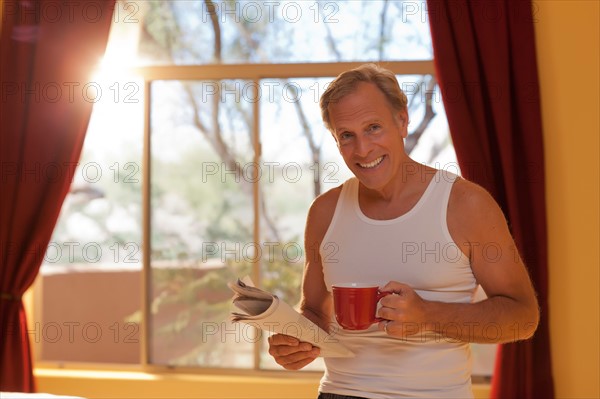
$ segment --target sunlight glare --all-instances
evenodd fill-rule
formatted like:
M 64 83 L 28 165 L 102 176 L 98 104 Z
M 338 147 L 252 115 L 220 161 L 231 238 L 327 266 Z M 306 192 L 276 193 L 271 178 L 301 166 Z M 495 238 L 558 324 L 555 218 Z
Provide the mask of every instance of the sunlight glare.
M 111 29 L 105 54 L 91 76 L 91 80 L 97 92 L 96 96 L 93 100 L 94 105 L 86 137 L 86 147 L 91 157 L 105 162 L 121 154 L 127 153 L 127 148 L 137 148 L 141 142 L 141 133 L 143 129 L 143 90 L 144 86 L 142 77 L 134 73 L 133 68 L 139 66 L 138 50 L 140 25 L 136 24 L 113 23 Z
M 139 65 L 139 60 L 137 56 L 139 40 L 139 32 L 140 28 L 135 24 L 123 24 L 113 23 L 110 33 L 105 53 L 98 65 L 92 76 L 93 81 L 102 84 L 103 81 L 118 80 L 132 76 L 131 68 Z

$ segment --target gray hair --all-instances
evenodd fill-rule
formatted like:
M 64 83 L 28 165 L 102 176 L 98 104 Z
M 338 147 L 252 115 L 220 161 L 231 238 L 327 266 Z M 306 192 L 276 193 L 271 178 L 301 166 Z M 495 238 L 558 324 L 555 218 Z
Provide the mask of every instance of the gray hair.
M 385 96 L 390 107 L 393 112 L 401 111 L 407 109 L 407 98 L 405 94 L 401 89 L 394 73 L 373 63 L 369 63 L 344 72 L 331 82 L 321 97 L 320 104 L 322 118 L 326 128 L 331 131 L 332 130 L 329 111 L 328 108 L 331 103 L 335 103 L 354 91 L 360 82 L 371 83 L 377 86 Z

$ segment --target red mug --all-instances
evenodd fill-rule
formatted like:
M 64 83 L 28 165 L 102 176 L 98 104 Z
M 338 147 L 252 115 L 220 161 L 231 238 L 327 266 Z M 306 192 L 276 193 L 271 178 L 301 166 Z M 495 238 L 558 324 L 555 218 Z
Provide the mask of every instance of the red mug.
M 338 323 L 342 328 L 349 330 L 365 330 L 375 323 L 385 320 L 376 316 L 377 306 L 380 299 L 387 295 L 391 294 L 391 292 L 380 292 L 377 285 L 357 283 L 332 284 L 334 304 L 335 316 Z

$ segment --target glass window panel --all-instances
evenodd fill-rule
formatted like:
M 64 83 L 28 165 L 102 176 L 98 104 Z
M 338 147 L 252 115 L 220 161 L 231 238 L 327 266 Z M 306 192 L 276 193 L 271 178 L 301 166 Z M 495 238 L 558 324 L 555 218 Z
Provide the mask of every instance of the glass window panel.
M 138 37 L 137 63 L 141 65 L 173 64 L 185 65 L 216 63 L 285 63 L 432 59 L 426 2 L 369 0 L 304 1 L 215 1 L 211 2 L 183 0 L 168 1 L 120 2 L 116 5 L 115 24 L 130 32 L 130 37 Z
M 273 253 L 282 264 L 271 262 L 274 258 L 267 251 L 263 259 L 263 287 L 276 291 L 283 299 L 295 305 L 299 299 L 299 280 L 303 267 L 303 237 L 306 214 L 311 203 L 320 194 L 341 183 L 351 175 L 340 156 L 332 136 L 323 126 L 318 102 L 320 89 L 331 79 L 304 79 L 294 78 L 285 80 L 265 79 L 261 81 L 260 116 L 260 134 L 262 154 L 261 162 L 265 171 L 261 180 L 262 200 L 260 208 L 265 210 L 261 216 L 261 238 L 268 242 L 276 242 L 278 246 Z M 289 276 L 291 281 L 285 281 L 284 276 Z
M 151 155 L 152 206 L 151 227 L 151 284 L 150 363 L 169 365 L 248 368 L 253 366 L 253 343 L 243 339 L 252 332 L 228 321 L 232 294 L 226 284 L 239 276 L 250 274 L 252 261 L 245 244 L 253 241 L 253 197 L 251 178 L 244 174 L 253 158 L 251 134 L 252 104 L 240 95 L 248 82 L 240 81 L 197 82 L 161 81 L 152 84 Z
M 114 79 L 110 73 L 96 75 L 89 85 L 92 89 L 84 93 L 94 105 L 80 160 L 69 192 L 63 205 L 36 283 L 41 289 L 35 293 L 41 297 L 37 302 L 35 325 L 30 329 L 39 360 L 67 362 L 120 363 L 137 364 L 140 360 L 140 300 L 142 260 L 141 247 L 142 228 L 141 163 L 143 128 L 143 83 L 138 79 Z
M 262 201 L 259 208 L 266 210 L 261 216 L 260 223 L 261 240 L 271 246 L 264 249 L 261 265 L 261 285 L 293 306 L 299 303 L 304 257 L 304 244 L 303 237 L 306 215 L 309 207 L 316 196 L 341 183 L 350 176 L 349 170 L 345 167 L 331 134 L 323 127 L 318 101 L 325 84 L 332 79 L 265 79 L 261 81 L 260 107 L 262 163 L 270 173 L 261 179 Z M 264 349 L 261 353 L 261 368 L 280 368 Z M 308 365 L 304 370 L 323 370 L 322 358 Z M 263 348 L 267 348 L 266 337 L 263 341 Z
M 408 100 L 409 126 L 408 125 L 409 136 L 405 142 L 405 148 L 412 158 L 419 162 L 436 168 L 443 169 L 459 174 L 460 172 L 451 139 L 441 95 L 435 77 L 431 75 L 396 75 L 401 87 L 407 96 Z

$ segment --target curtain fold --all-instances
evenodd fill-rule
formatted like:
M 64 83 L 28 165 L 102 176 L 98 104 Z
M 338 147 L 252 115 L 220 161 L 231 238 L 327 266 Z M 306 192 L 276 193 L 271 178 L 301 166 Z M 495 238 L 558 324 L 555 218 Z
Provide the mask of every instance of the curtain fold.
M 505 213 L 519 250 L 527 266 L 538 295 L 541 311 L 541 321 L 533 339 L 499 346 L 492 383 L 492 398 L 554 398 L 549 337 L 547 247 L 543 142 L 532 9 L 530 0 L 502 0 L 491 2 L 428 0 L 427 5 L 432 38 L 436 71 L 457 156 L 463 176 L 487 189 L 495 198 Z
M 103 1 L 83 0 L 72 2 L 3 0 L 0 4 L 2 8 L 2 22 L 0 36 L 0 84 L 2 89 L 0 103 L 0 368 L 0 391 L 34 392 L 35 386 L 32 371 L 32 361 L 25 314 L 21 298 L 36 277 L 65 197 L 68 192 L 80 154 L 95 95 L 90 89 L 93 85 L 91 74 L 105 50 L 114 7 L 114 0 Z

